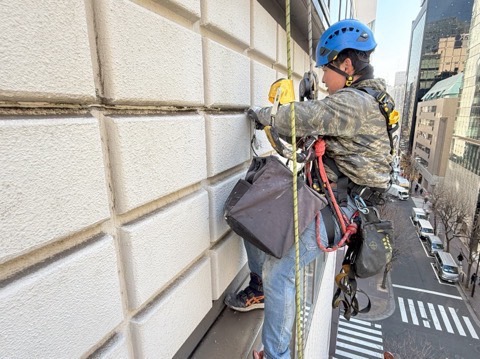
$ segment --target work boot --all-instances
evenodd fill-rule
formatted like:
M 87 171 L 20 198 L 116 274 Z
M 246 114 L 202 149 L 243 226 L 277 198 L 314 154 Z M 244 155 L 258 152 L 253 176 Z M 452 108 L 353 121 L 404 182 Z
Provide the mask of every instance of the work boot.
M 235 293 L 227 295 L 224 302 L 229 307 L 237 311 L 244 312 L 250 311 L 256 309 L 264 309 L 264 301 L 263 286 L 262 281 L 260 277 L 254 273 L 250 273 L 251 278 L 248 286 L 244 289 L 235 294 Z

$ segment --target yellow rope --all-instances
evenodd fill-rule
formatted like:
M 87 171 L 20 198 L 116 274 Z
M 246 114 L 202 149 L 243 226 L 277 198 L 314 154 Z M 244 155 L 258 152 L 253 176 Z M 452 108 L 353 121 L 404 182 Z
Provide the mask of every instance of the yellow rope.
M 302 307 L 301 294 L 300 267 L 299 249 L 298 208 L 297 185 L 297 174 L 296 143 L 295 114 L 295 109 L 294 102 L 290 102 L 290 116 L 292 141 L 293 163 L 293 190 L 294 228 L 295 250 L 295 272 L 296 294 L 295 303 L 296 301 L 296 331 L 297 359 L 303 359 L 303 339 L 301 315 L 301 305 Z M 292 80 L 291 48 L 290 8 L 290 0 L 286 0 L 286 22 L 287 44 L 287 57 L 288 79 Z

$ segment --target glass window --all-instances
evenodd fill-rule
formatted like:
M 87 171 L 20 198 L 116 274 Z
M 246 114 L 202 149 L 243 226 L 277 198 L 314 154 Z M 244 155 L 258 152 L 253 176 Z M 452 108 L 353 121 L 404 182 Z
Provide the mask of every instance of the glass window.
M 332 24 L 339 21 L 340 2 L 340 0 L 331 0 L 330 3 L 330 8 L 329 6 L 331 23 Z
M 341 0 L 340 3 L 341 8 L 340 11 L 340 19 L 344 19 L 346 15 L 346 6 L 347 0 Z

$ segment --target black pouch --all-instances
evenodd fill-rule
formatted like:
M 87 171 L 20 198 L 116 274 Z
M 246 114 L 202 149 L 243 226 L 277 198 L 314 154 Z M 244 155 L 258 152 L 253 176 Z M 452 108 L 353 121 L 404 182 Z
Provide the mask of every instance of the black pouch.
M 254 157 L 245 179 L 239 180 L 226 200 L 224 207 L 224 216 L 227 222 L 234 232 L 263 251 L 278 258 L 282 257 L 294 243 L 292 172 L 277 158 L 273 156 L 267 157 Z M 317 213 L 326 206 L 326 201 L 303 181 L 298 179 L 297 185 L 298 201 L 299 235 L 301 234 L 311 222 Z
M 363 278 L 367 278 L 379 273 L 390 260 L 392 256 L 393 226 L 391 221 L 380 220 L 376 207 L 366 207 L 364 212 L 359 211 L 360 227 L 358 232 L 352 239 L 347 252 L 346 258 L 350 263 L 356 277 Z

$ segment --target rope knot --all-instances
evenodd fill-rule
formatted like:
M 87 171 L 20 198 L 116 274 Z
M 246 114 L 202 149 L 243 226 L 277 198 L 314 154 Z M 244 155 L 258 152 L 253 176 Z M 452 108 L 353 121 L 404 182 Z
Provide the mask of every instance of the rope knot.
M 351 234 L 355 234 L 357 232 L 358 226 L 356 223 L 350 223 L 347 227 L 346 231 L 350 233 Z

